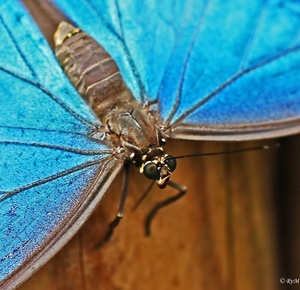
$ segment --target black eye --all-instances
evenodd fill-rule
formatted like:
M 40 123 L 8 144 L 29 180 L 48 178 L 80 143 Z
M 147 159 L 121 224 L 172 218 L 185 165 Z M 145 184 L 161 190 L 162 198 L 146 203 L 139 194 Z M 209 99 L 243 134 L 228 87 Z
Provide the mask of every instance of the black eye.
M 144 168 L 144 174 L 147 178 L 152 179 L 159 179 L 159 172 L 155 163 L 154 162 L 150 162 L 146 164 Z
M 169 156 L 165 159 L 165 163 L 167 164 L 171 171 L 172 172 L 176 169 L 177 163 L 175 158 L 171 156 Z

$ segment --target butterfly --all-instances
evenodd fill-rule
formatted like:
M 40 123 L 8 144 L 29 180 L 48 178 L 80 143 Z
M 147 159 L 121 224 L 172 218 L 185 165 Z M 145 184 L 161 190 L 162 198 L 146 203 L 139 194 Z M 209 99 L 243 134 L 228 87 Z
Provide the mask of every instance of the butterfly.
M 67 1 L 53 1 L 78 26 L 95 38 L 115 59 L 126 83 L 138 103 L 147 105 L 159 114 L 161 127 L 167 138 L 199 140 L 242 140 L 266 138 L 296 133 L 300 132 L 299 63 L 299 4 L 292 1 L 258 1 L 245 5 L 237 2 L 197 1 L 183 1 L 145 2 L 142 7 L 138 1 L 127 2 L 115 1 L 82 1 L 74 7 Z M 100 123 L 72 86 L 60 67 L 53 53 L 27 12 L 18 1 L 14 0 L 0 5 L 2 55 L 0 56 L 1 102 L 2 113 L 0 119 L 2 161 L 0 190 L 1 216 L 0 243 L 5 246 L 0 251 L 1 287 L 19 285 L 58 250 L 80 226 L 96 206 L 123 167 L 124 160 L 116 158 L 115 148 L 93 135 Z

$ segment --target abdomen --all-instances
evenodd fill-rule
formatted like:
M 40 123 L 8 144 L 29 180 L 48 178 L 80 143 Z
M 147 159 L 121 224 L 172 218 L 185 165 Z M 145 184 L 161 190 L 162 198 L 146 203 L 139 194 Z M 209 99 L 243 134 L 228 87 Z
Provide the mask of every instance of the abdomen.
M 86 33 L 65 22 L 62 22 L 54 36 L 55 43 L 56 47 L 55 51 L 58 59 L 66 74 L 77 90 L 90 106 L 96 115 L 101 119 L 105 113 L 111 109 L 117 103 L 131 101 L 133 100 L 131 93 L 127 88 L 123 80 L 119 70 L 115 62 L 107 52 L 92 38 Z

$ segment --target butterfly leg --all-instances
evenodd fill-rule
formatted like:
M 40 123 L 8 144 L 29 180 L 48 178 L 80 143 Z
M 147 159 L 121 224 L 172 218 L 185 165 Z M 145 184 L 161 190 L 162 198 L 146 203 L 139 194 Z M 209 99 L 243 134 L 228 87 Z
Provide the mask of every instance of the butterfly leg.
M 109 241 L 112 236 L 114 232 L 114 230 L 118 225 L 120 221 L 123 217 L 125 204 L 127 196 L 128 190 L 129 178 L 129 174 L 130 164 L 125 164 L 124 167 L 124 175 L 123 186 L 122 190 L 120 203 L 119 208 L 117 214 L 115 218 L 109 225 L 109 229 L 104 238 L 98 245 L 98 247 L 100 247 L 104 245 L 105 243 Z
M 146 236 L 150 236 L 151 232 L 150 230 L 151 224 L 155 216 L 160 209 L 176 201 L 186 194 L 187 188 L 185 185 L 175 183 L 175 182 L 169 180 L 168 185 L 169 186 L 179 191 L 177 194 L 157 204 L 150 212 L 147 216 L 145 220 L 145 234 Z

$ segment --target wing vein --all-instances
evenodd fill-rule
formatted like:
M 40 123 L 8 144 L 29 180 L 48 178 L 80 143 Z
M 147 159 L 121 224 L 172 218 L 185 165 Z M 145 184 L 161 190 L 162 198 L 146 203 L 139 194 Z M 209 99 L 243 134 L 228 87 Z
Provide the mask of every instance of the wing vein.
M 1 70 L 27 83 L 37 88 L 41 91 L 45 93 L 47 95 L 54 101 L 58 104 L 66 111 L 72 115 L 80 121 L 85 124 L 94 129 L 98 126 L 97 125 L 84 118 L 78 114 L 69 107 L 63 102 L 60 100 L 54 95 L 39 83 L 35 81 L 28 79 L 27 78 L 17 74 L 0 66 L 0 70 Z
M 25 190 L 27 190 L 41 185 L 52 181 L 56 179 L 78 171 L 91 166 L 98 164 L 100 164 L 100 162 L 107 162 L 107 160 L 105 160 L 112 157 L 107 157 L 107 158 L 91 161 L 85 163 L 74 167 L 64 171 L 58 173 L 39 180 L 26 185 L 18 188 L 9 192 L 3 192 L 3 191 L 0 193 L 4 195 L 0 197 L 0 202 Z
M 44 148 L 60 150 L 62 151 L 76 153 L 74 154 L 87 155 L 97 155 L 107 153 L 112 153 L 112 151 L 110 150 L 87 150 L 72 148 L 62 146 L 47 144 L 31 142 L 7 141 L 0 141 L 0 144 L 6 144 L 24 146 L 30 146 L 40 148 Z
M 175 103 L 174 104 L 171 112 L 166 120 L 166 123 L 170 123 L 171 120 L 177 111 L 180 104 L 181 99 L 182 89 L 184 82 L 186 71 L 190 56 L 196 41 L 198 35 L 203 23 L 204 17 L 208 10 L 209 5 L 209 1 L 206 1 L 205 5 L 204 5 L 201 13 L 199 22 L 191 39 L 191 40 L 185 60 L 183 66 L 181 76 L 181 78 L 179 82 L 178 92 L 175 99 Z M 168 67 L 170 62 L 171 62 L 172 54 L 174 53 L 171 53 L 171 55 L 169 59 L 167 67 Z M 162 82 L 159 91 L 158 96 L 160 93 L 161 89 L 163 86 L 163 80 Z M 174 49 L 176 46 L 176 42 L 180 41 L 179 40 L 177 36 L 177 40 L 175 42 Z
M 10 38 L 13 43 L 15 48 L 18 52 L 25 63 L 27 67 L 31 72 L 33 77 L 37 78 L 37 77 L 34 70 L 32 68 L 29 62 L 28 62 L 26 57 L 20 49 L 16 42 L 14 37 L 9 28 L 6 24 L 1 15 L 0 16 L 0 20 L 3 26 L 6 30 Z
M 263 1 L 263 6 L 259 15 L 256 20 L 255 24 L 252 29 L 251 34 L 245 47 L 243 55 L 241 58 L 241 60 L 238 68 L 238 72 L 241 72 L 246 69 L 247 64 L 252 50 L 255 42 L 255 36 L 259 35 L 257 33 L 261 27 L 264 14 L 265 15 L 267 8 L 267 1 Z
M 172 123 L 172 127 L 176 127 L 176 123 L 179 123 L 185 118 L 197 109 L 204 105 L 219 93 L 235 81 L 250 72 L 260 67 L 262 67 L 289 54 L 296 52 L 300 50 L 300 45 L 299 45 L 292 48 L 286 50 L 259 63 L 240 72 L 235 75 L 225 82 L 220 86 L 191 108 L 188 110 Z

